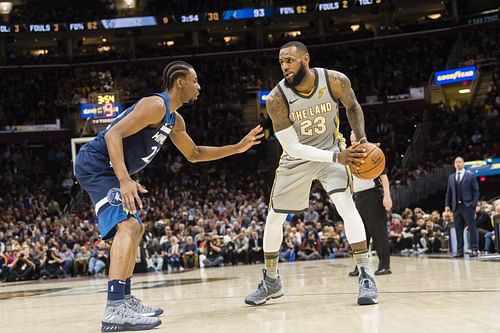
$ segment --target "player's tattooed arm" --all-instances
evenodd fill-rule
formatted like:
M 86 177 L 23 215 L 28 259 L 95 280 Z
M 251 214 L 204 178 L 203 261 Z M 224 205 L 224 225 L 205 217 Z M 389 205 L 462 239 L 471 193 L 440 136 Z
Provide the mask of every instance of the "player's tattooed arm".
M 289 118 L 289 114 L 287 106 L 283 96 L 276 87 L 275 87 L 268 96 L 266 102 L 266 109 L 272 121 L 274 130 L 276 132 L 278 132 L 292 126 L 292 124 Z
M 344 74 L 337 71 L 329 70 L 328 75 L 329 83 L 332 88 L 334 96 L 340 100 L 346 109 L 346 112 L 349 123 L 357 138 L 366 138 L 365 130 L 364 117 L 362 109 L 351 86 L 351 83 L 348 77 Z

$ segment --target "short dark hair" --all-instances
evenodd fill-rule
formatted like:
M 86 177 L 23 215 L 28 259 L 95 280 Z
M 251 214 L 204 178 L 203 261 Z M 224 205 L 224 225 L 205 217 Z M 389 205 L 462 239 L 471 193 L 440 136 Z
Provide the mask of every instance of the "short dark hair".
M 188 74 L 190 69 L 193 69 L 193 66 L 186 62 L 182 61 L 175 61 L 166 65 L 163 71 L 162 80 L 163 78 L 162 90 L 171 89 L 173 86 L 176 79 L 180 77 L 184 77 Z
M 292 41 L 288 42 L 279 48 L 281 49 L 279 50 L 290 47 L 295 47 L 299 50 L 305 52 L 303 53 L 308 53 L 308 49 L 307 49 L 306 45 L 301 42 L 297 41 Z

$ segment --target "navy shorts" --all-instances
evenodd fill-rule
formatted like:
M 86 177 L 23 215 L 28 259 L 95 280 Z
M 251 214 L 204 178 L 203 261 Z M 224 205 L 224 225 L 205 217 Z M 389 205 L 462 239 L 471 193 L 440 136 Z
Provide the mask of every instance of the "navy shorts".
M 109 162 L 108 158 L 101 154 L 81 149 L 77 155 L 75 163 L 75 175 L 79 183 L 86 191 L 89 195 L 95 208 L 95 211 L 98 218 L 98 225 L 101 236 L 104 240 L 113 238 L 116 232 L 116 225 L 132 216 L 140 223 L 142 223 L 138 213 L 132 214 L 122 207 L 121 195 L 119 182 Z

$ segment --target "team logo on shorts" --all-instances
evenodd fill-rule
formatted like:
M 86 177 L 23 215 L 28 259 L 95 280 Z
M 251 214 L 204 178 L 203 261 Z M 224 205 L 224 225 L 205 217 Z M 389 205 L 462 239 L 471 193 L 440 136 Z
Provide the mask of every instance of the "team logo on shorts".
M 113 188 L 109 190 L 107 194 L 108 201 L 111 206 L 120 206 L 122 202 L 121 193 L 119 188 Z

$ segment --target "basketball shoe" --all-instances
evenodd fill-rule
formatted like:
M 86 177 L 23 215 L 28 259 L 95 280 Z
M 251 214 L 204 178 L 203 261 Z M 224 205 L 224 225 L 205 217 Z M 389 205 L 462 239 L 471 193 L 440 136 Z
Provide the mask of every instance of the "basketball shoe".
M 125 303 L 129 309 L 143 316 L 148 317 L 155 317 L 160 315 L 164 312 L 162 308 L 156 307 L 151 307 L 146 305 L 141 302 L 141 300 L 131 295 L 126 295 L 125 298 Z
M 283 296 L 284 292 L 279 275 L 276 279 L 272 279 L 267 277 L 267 273 L 266 269 L 263 269 L 263 278 L 259 284 L 256 290 L 249 294 L 245 299 L 245 303 L 249 305 L 261 305 L 266 303 L 270 299 L 275 299 Z
M 357 301 L 359 305 L 370 305 L 378 303 L 378 293 L 374 278 L 366 272 L 364 268 L 361 266 L 359 277 L 359 288 L 358 297 Z
M 141 330 L 149 330 L 158 326 L 162 323 L 158 318 L 152 317 L 145 317 L 132 311 L 124 302 L 117 306 L 107 306 L 105 310 L 102 322 L 101 331 L 106 332 L 132 331 Z

